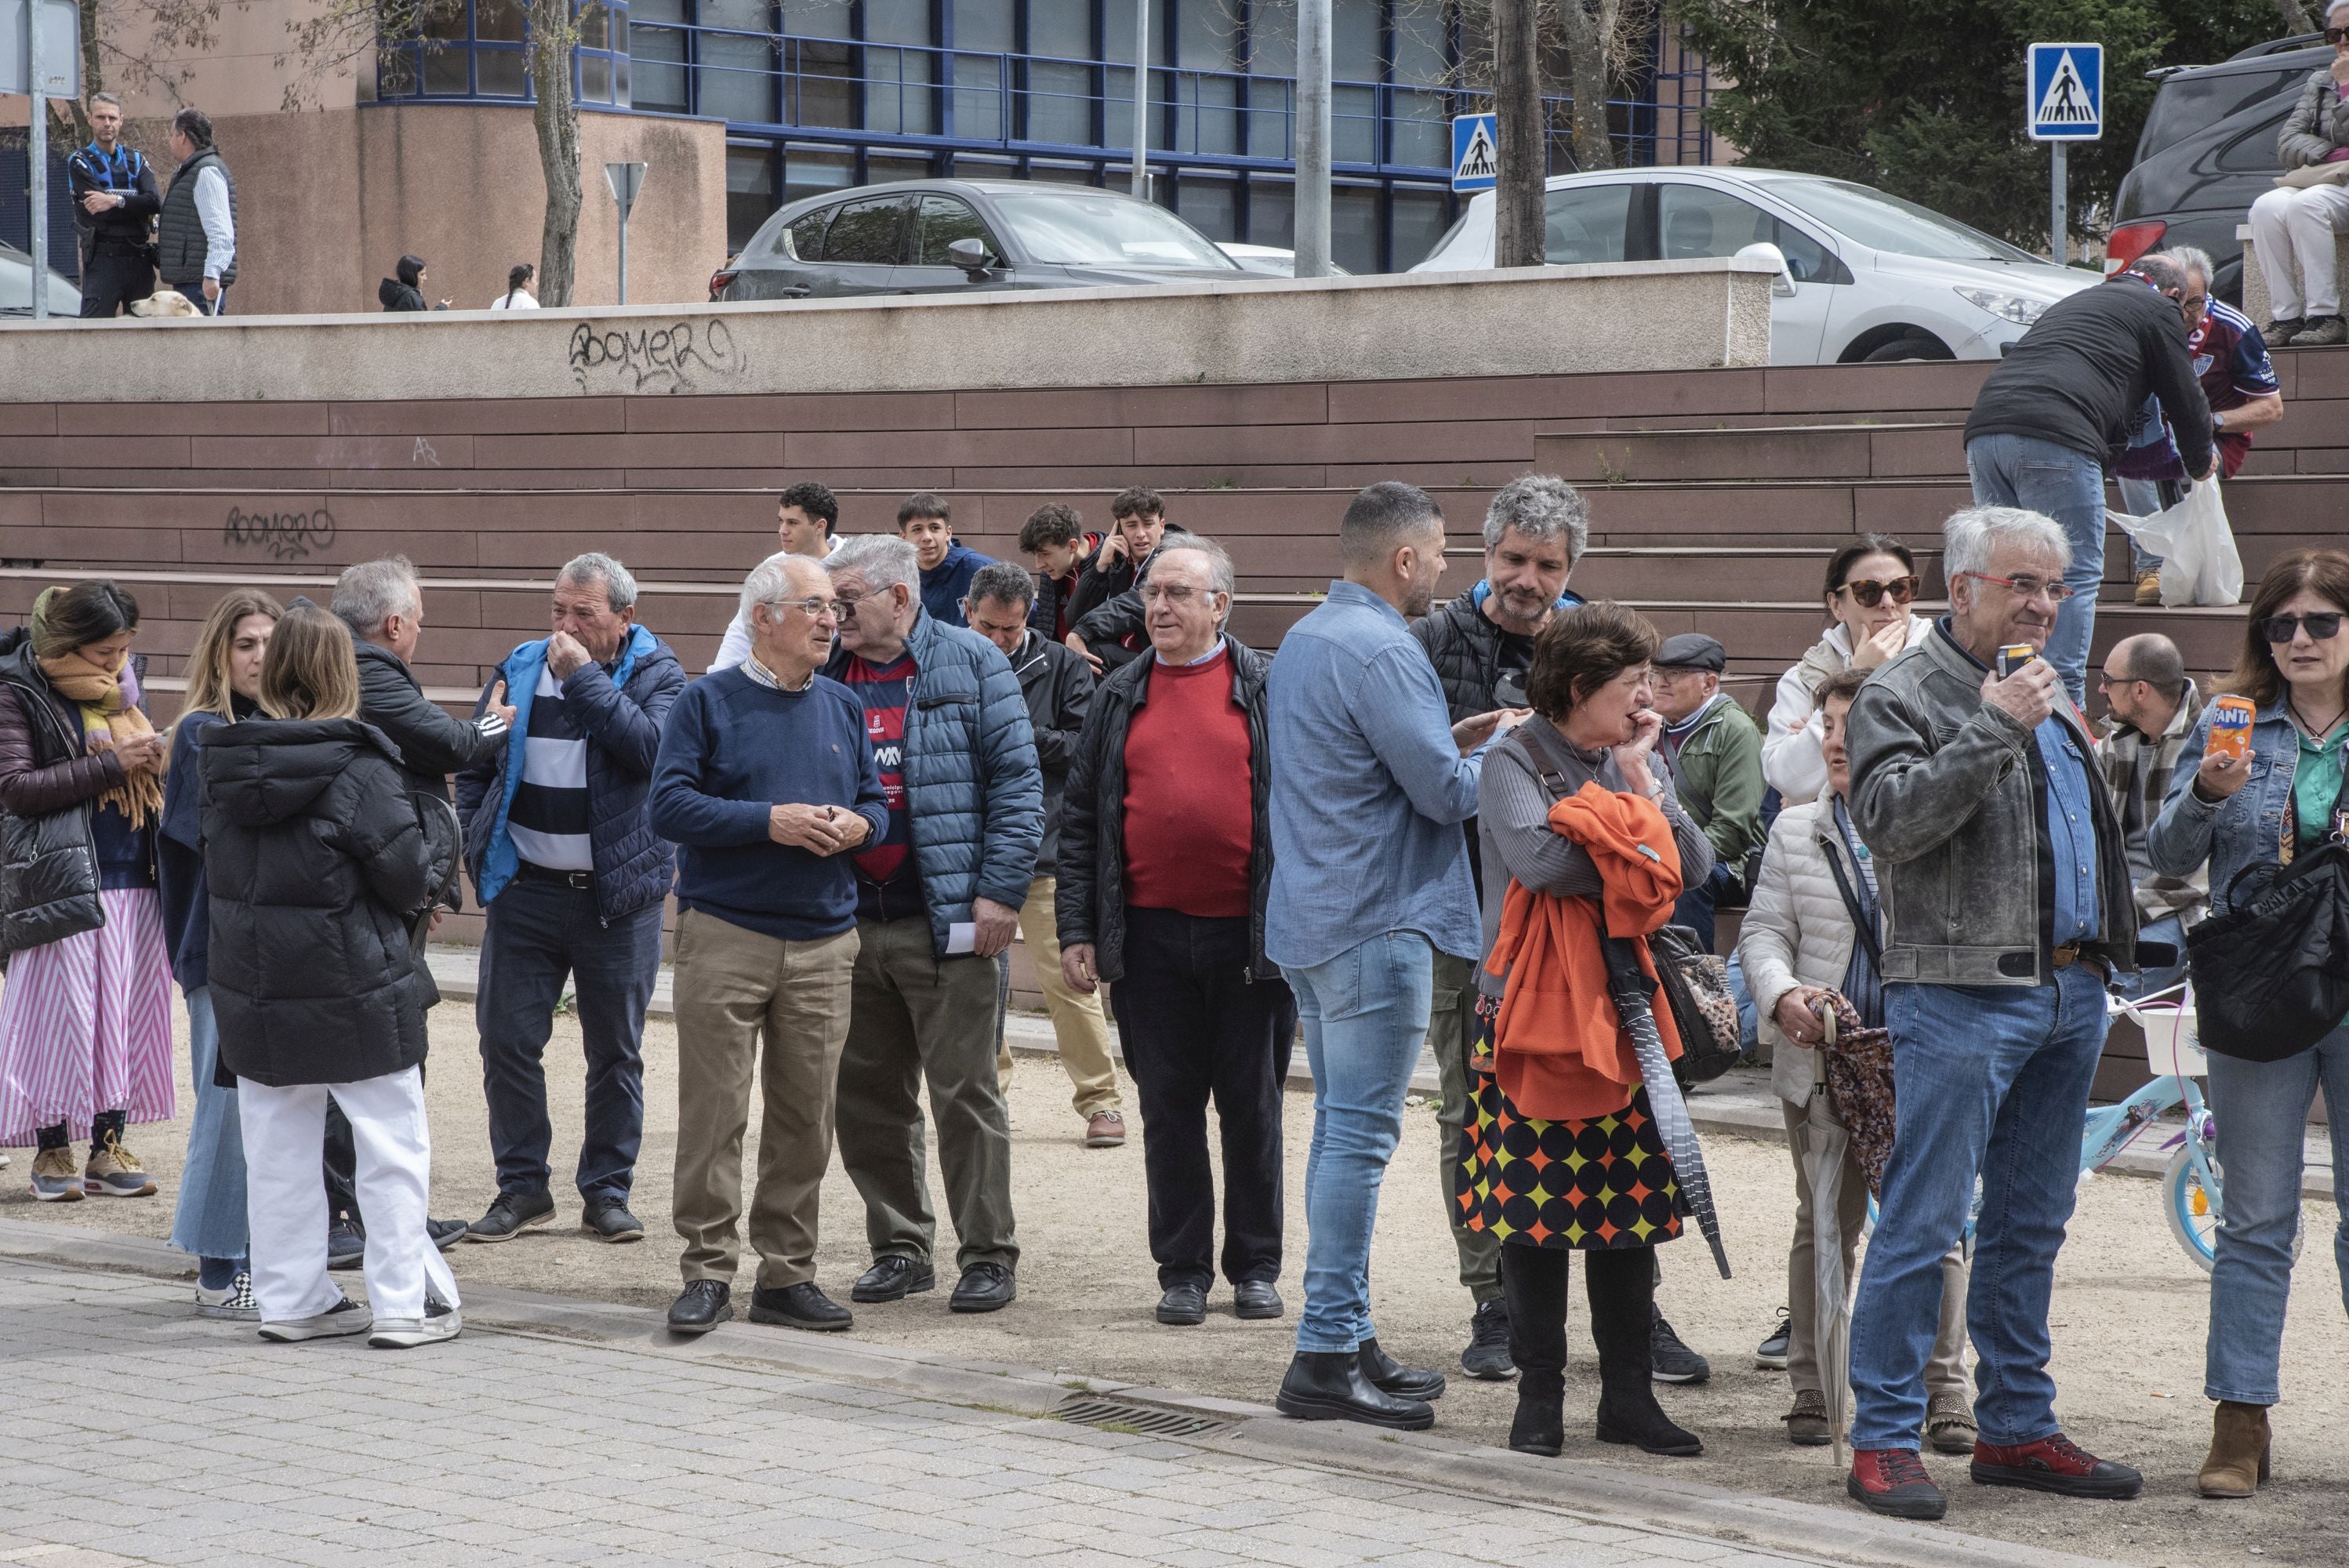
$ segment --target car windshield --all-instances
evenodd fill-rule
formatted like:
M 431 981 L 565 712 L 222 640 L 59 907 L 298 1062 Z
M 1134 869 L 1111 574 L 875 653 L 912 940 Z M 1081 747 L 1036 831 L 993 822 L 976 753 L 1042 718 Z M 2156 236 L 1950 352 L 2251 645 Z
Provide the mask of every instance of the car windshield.
M 2044 260 L 1924 207 L 1856 183 L 1806 177 L 1758 180 L 1769 192 L 1859 243 L 1879 251 L 1924 258 L 2044 264 Z
M 2160 85 L 2140 138 L 2135 156 L 2139 162 L 2251 106 L 2295 92 L 2310 73 L 2305 64 L 2282 70 L 2240 70 L 2172 77 Z
M 1195 230 L 1167 211 L 1145 202 L 1109 195 L 1040 191 L 996 193 L 994 201 L 1025 251 L 1040 263 L 1110 267 L 1133 270 L 1192 270 L 1239 273 L 1240 267 Z

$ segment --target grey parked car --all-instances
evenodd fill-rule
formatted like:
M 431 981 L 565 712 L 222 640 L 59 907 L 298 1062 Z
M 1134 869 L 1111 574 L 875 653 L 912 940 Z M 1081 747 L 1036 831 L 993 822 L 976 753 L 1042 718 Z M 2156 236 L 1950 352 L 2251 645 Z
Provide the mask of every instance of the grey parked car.
M 925 180 L 867 187 L 802 200 L 779 210 L 709 283 L 712 301 L 779 300 L 895 294 L 1061 288 L 1236 279 L 1247 274 L 1212 242 L 1167 209 L 1107 190 L 1037 182 Z

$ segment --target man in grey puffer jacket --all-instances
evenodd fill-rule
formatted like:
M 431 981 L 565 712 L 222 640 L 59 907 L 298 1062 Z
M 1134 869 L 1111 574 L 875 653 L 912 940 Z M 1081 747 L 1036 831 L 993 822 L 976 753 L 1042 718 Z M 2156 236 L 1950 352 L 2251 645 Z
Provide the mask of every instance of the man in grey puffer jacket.
M 1943 559 L 1953 610 L 1923 642 L 1884 665 L 1857 694 L 1849 717 L 1852 819 L 1878 864 L 1886 933 L 1881 966 L 1899 1091 L 1894 1150 L 1882 1181 L 1879 1222 L 1864 1266 L 1853 1320 L 1850 1379 L 1857 1403 L 1848 1494 L 1878 1513 L 1939 1519 L 1947 1502 L 1916 1457 L 1947 1253 L 1961 1238 L 1978 1179 L 1983 1191 L 1968 1316 L 1980 1360 L 1972 1480 L 2084 1497 L 2133 1498 L 2143 1485 L 2137 1471 L 2086 1454 L 2063 1434 L 2054 1414 L 2048 1316 L 2055 1255 L 2075 1199 L 2077 1137 L 2106 1034 L 2106 989 L 2116 973 L 2135 970 L 2136 915 L 2124 839 L 2083 720 L 2040 651 L 2053 630 L 2071 549 L 2061 523 L 2020 508 L 1974 507 L 1947 522 Z M 2002 676 L 2001 651 L 2020 645 L 2033 655 Z
M 993 1312 L 1013 1300 L 1017 1252 L 1010 1195 L 1008 1111 L 995 1071 L 996 956 L 1009 944 L 1035 872 L 1044 818 L 1041 775 L 1021 686 L 1002 653 L 980 634 L 940 622 L 922 610 L 916 552 L 901 538 L 869 536 L 853 540 L 823 562 L 839 604 L 839 646 L 824 671 L 859 697 L 889 809 L 889 830 L 854 852 L 859 900 L 850 1026 L 841 1063 L 836 1119 L 841 1161 L 864 1202 L 874 1262 L 851 1293 L 858 1304 L 889 1302 L 934 1287 L 935 1218 L 927 1194 L 919 1088 L 928 1086 L 962 1274 L 948 1305 L 957 1312 Z

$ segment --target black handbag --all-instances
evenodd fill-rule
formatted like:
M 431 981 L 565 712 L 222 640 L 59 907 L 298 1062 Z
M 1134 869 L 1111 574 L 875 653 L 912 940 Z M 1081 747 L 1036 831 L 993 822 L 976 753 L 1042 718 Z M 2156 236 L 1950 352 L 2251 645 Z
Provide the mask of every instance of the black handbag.
M 2226 909 L 2189 930 L 2186 942 L 2202 1047 L 2234 1058 L 2261 1062 L 2282 1060 L 2309 1048 L 2349 1019 L 2349 846 L 2334 840 L 2283 865 L 2258 864 L 2242 869 L 2225 890 Z M 2268 878 L 2264 888 L 2250 882 L 2254 877 Z

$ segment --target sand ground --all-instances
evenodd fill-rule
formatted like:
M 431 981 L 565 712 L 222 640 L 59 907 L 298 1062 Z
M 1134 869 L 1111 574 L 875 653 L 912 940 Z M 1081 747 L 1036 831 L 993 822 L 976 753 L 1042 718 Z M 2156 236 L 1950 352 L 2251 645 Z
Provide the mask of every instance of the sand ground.
M 2284 1352 L 2285 1404 L 2275 1409 L 2275 1480 L 2253 1502 L 2208 1503 L 2192 1491 L 2210 1418 L 2200 1390 L 2209 1287 L 2168 1234 L 2155 1182 L 2112 1175 L 2088 1182 L 2060 1262 L 2053 1335 L 2066 1429 L 2090 1448 L 2146 1470 L 2147 1494 L 2134 1504 L 2085 1504 L 1971 1487 L 1958 1459 L 1930 1461 L 1952 1495 L 1950 1523 L 1970 1532 L 2149 1565 L 2343 1563 L 2349 1553 L 2349 1331 L 2333 1245 L 2334 1207 L 2312 1200 Z M 1140 1126 L 1122 1150 L 1082 1150 L 1065 1078 L 1050 1060 L 1022 1059 L 1010 1094 L 1021 1257 L 1019 1303 L 991 1317 L 955 1318 L 945 1309 L 951 1266 L 935 1294 L 858 1311 L 854 1333 L 864 1338 L 1268 1403 L 1288 1356 L 1305 1241 L 1299 1194 L 1310 1127 L 1310 1099 L 1288 1097 L 1287 1322 L 1239 1323 L 1219 1285 L 1204 1326 L 1168 1329 L 1151 1318 L 1158 1289 L 1147 1248 Z M 1661 1392 L 1667 1409 L 1707 1441 L 1702 1459 L 1671 1461 L 1597 1445 L 1576 1415 L 1596 1405 L 1595 1360 L 1578 1326 L 1568 1388 L 1569 1454 L 1788 1497 L 1831 1502 L 1843 1491 L 1827 1449 L 1796 1449 L 1784 1442 L 1785 1375 L 1754 1369 L 1751 1355 L 1784 1298 L 1793 1201 L 1789 1156 L 1773 1143 L 1716 1135 L 1706 1150 L 1736 1277 L 1721 1281 L 1694 1237 L 1665 1248 L 1662 1305 L 1686 1341 L 1713 1360 L 1710 1384 Z M 633 1206 L 650 1232 L 645 1243 L 612 1247 L 577 1230 L 577 1202 L 561 1173 L 576 1148 L 581 1091 L 576 1024 L 562 1016 L 549 1049 L 559 1212 L 555 1224 L 504 1245 L 461 1244 L 451 1256 L 459 1279 L 663 1307 L 679 1286 L 667 1206 L 675 1137 L 675 1028 L 656 1019 L 647 1033 L 647 1127 Z M 1381 1341 L 1402 1357 L 1454 1372 L 1438 1429 L 1472 1440 L 1503 1442 L 1515 1398 L 1509 1385 L 1478 1385 L 1456 1374 L 1469 1310 L 1441 1211 L 1433 1107 L 1415 1103 L 1382 1201 L 1371 1274 Z M 430 1078 L 436 1215 L 477 1216 L 495 1191 L 469 1007 L 437 1008 Z M 187 1129 L 183 1040 L 181 1119 L 133 1130 L 129 1144 L 160 1181 L 160 1198 L 36 1205 L 23 1184 L 26 1152 L 0 1182 L 0 1216 L 165 1237 Z M 821 1281 L 839 1300 L 868 1260 L 859 1202 L 836 1163 L 823 1195 Z M 951 1233 L 940 1198 L 941 1253 L 951 1263 Z

